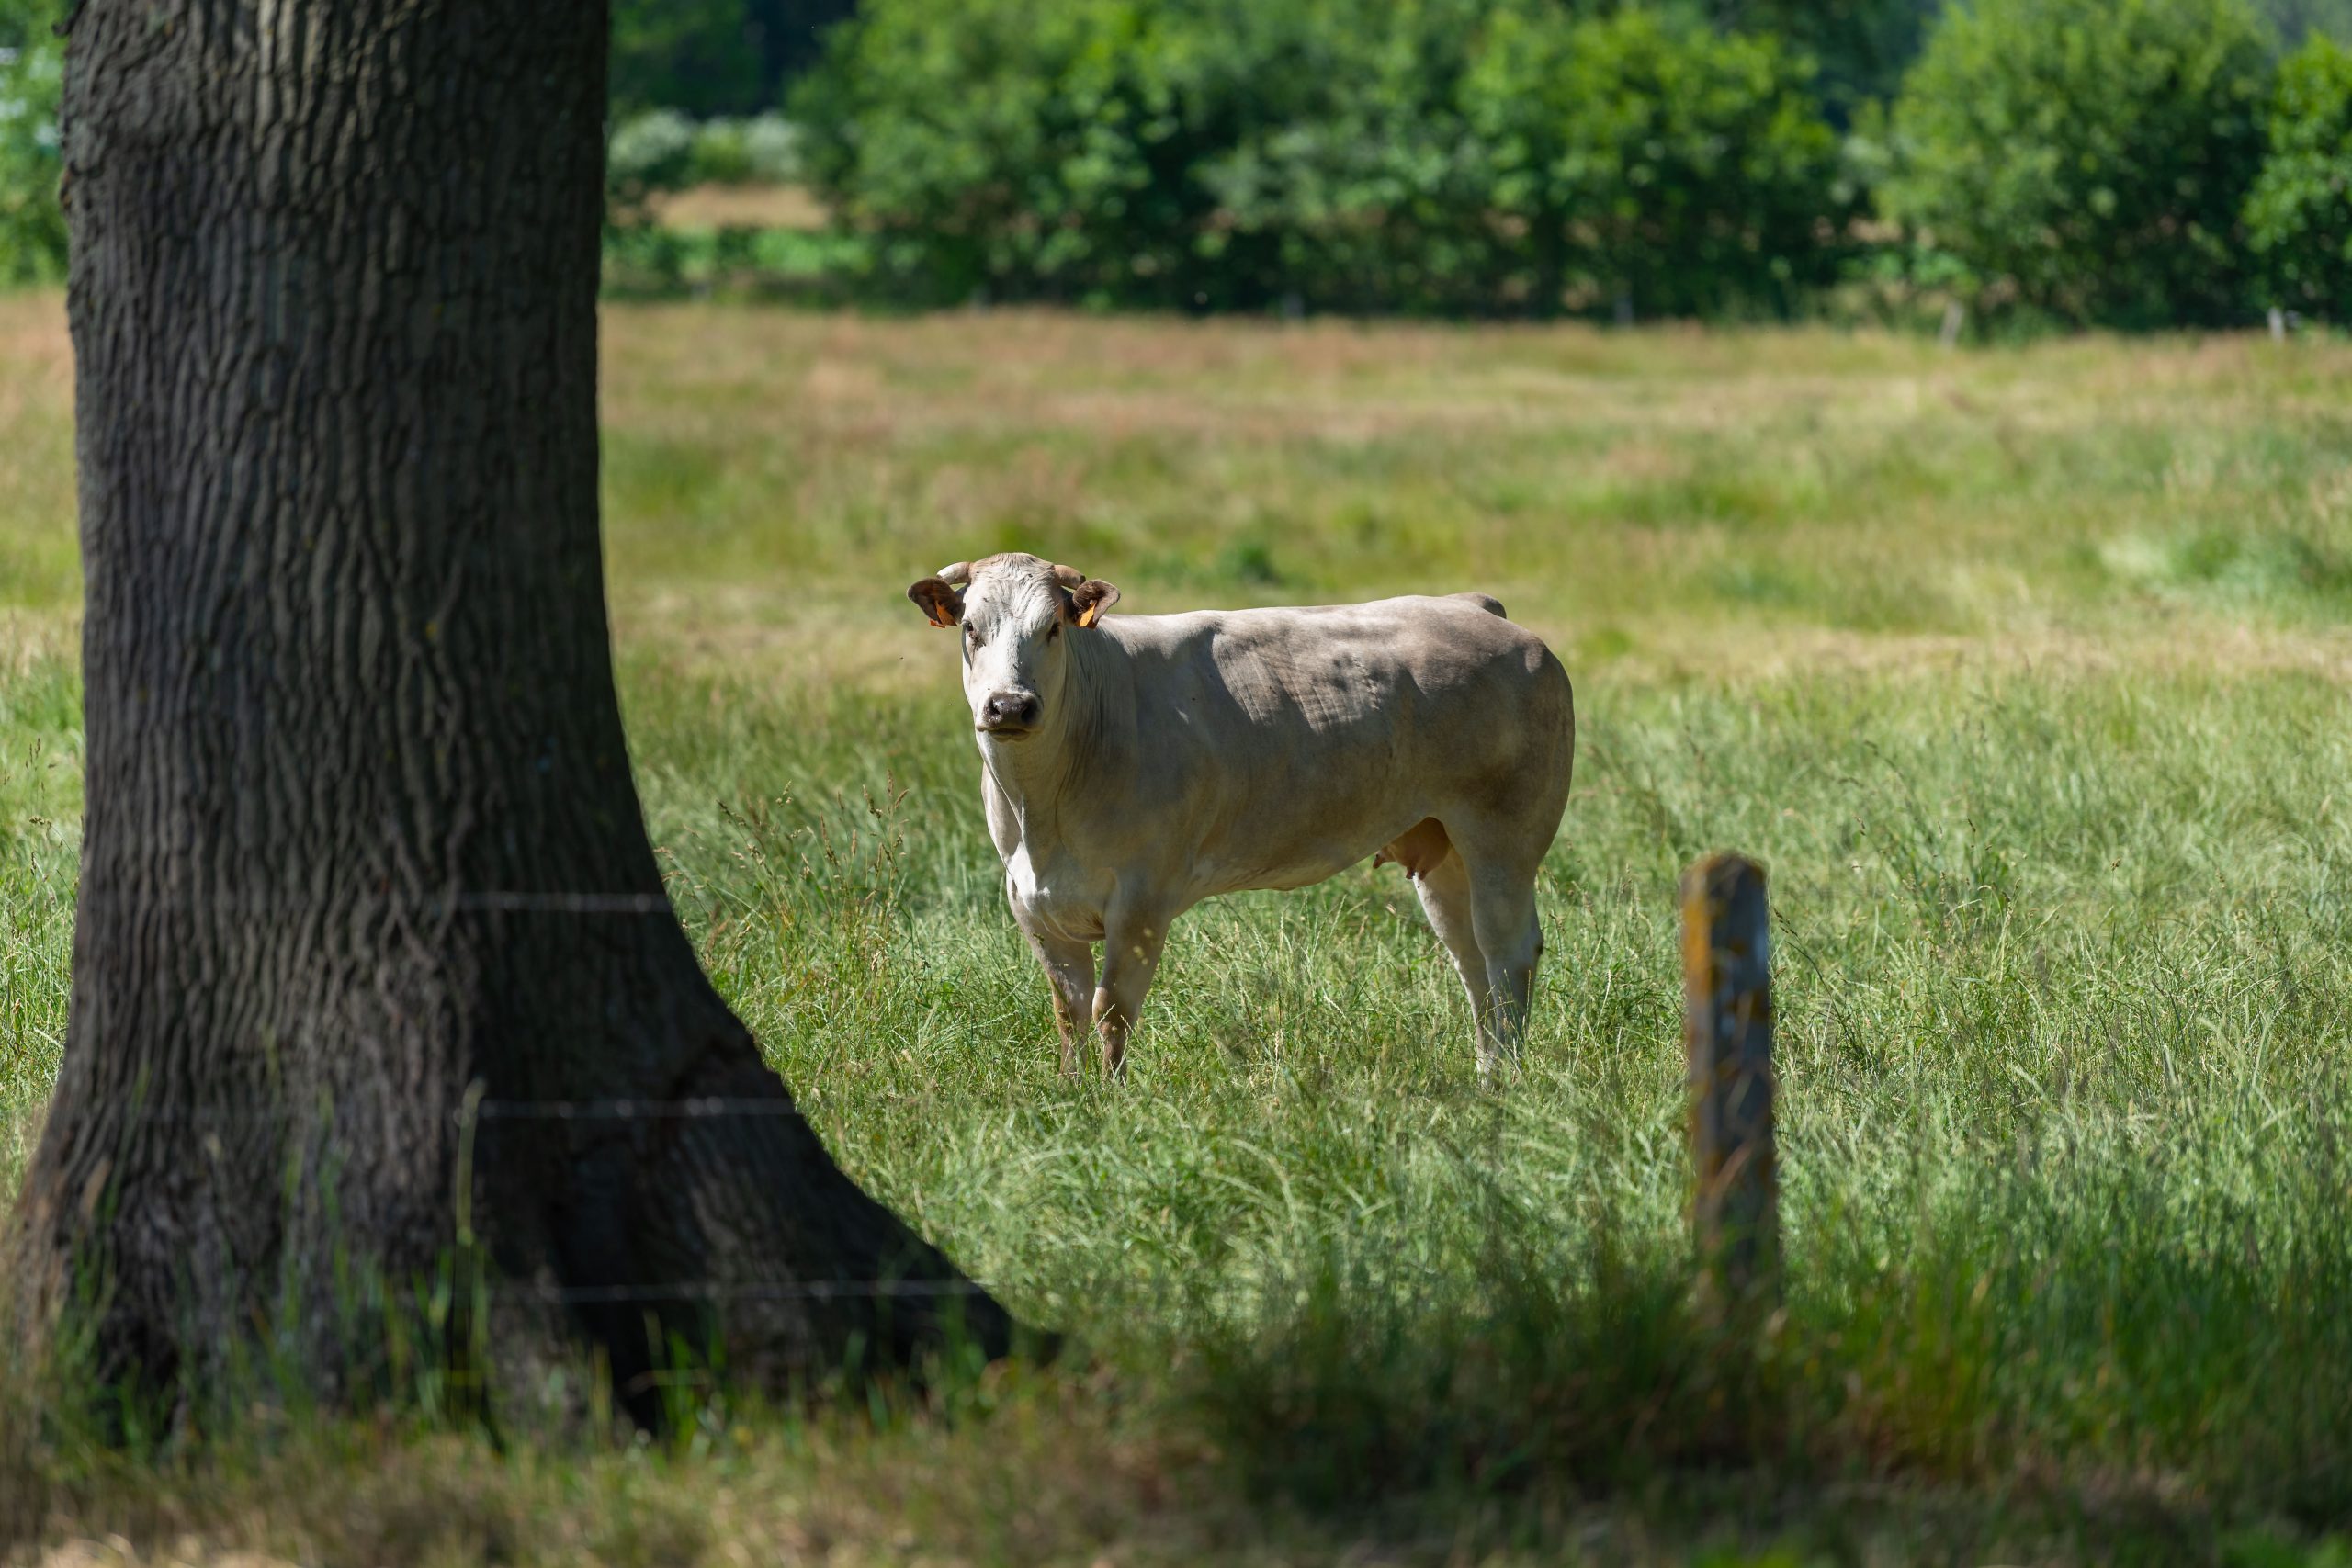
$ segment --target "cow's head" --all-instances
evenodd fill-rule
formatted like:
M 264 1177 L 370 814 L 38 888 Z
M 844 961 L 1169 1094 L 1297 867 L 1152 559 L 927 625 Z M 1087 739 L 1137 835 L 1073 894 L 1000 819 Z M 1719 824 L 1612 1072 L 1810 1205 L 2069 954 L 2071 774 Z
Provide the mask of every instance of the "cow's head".
M 963 646 L 963 684 L 978 733 L 1007 741 L 1023 739 L 1043 727 L 1057 704 L 1069 666 L 1070 637 L 1086 632 L 1119 599 L 1118 588 L 1072 569 L 1023 554 L 1004 554 L 975 563 L 958 562 L 910 585 L 907 594 L 939 628 L 959 628 Z

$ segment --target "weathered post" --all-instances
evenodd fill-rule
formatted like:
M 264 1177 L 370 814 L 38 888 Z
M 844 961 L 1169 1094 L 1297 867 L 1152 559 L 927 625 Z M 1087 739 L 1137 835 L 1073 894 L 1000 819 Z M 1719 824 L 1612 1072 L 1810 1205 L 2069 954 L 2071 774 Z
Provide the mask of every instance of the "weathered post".
M 1780 1303 L 1780 1268 L 1767 897 L 1763 868 L 1741 855 L 1724 853 L 1707 857 L 1686 872 L 1681 889 L 1691 1144 L 1696 1168 L 1693 1217 L 1702 1309 L 1719 1323 L 1757 1325 Z

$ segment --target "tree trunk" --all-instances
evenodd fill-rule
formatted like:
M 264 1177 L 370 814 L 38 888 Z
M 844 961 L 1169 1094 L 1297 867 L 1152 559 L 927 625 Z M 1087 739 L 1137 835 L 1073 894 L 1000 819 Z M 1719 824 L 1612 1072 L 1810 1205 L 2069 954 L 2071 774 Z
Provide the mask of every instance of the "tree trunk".
M 86 0 L 72 22 L 64 111 L 85 603 L 86 810 L 64 1064 L 14 1229 L 40 1322 L 68 1311 L 107 1380 L 196 1386 L 255 1325 L 323 1386 L 355 1396 L 414 1280 L 488 1281 L 467 1336 L 493 1353 L 555 1323 L 601 1343 L 625 1392 L 642 1394 L 664 1336 L 682 1335 L 754 1379 L 824 1371 L 852 1348 L 900 1360 L 956 1327 L 995 1354 L 1012 1329 L 1002 1310 L 840 1172 L 701 970 L 666 898 L 630 777 L 610 668 L 598 534 L 595 336 L 606 17 L 581 0 Z

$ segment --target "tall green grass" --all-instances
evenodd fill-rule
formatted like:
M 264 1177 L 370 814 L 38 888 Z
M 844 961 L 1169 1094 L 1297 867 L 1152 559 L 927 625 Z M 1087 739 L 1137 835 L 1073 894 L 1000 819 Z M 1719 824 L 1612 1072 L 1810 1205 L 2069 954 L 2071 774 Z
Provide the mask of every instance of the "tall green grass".
M 1001 1562 L 1334 1558 L 1366 1541 L 1403 1561 L 1655 1558 L 1711 1547 L 1845 1561 L 2085 1555 L 2292 1562 L 2352 1515 L 2352 722 L 2346 361 L 2236 344 L 1966 354 L 1812 335 L 1362 333 L 1283 361 L 1271 331 L 1044 320 L 1000 330 L 660 311 L 616 317 L 606 471 L 625 705 L 651 831 L 704 959 L 846 1166 L 1032 1320 L 1069 1332 L 1064 1363 L 848 1413 L 712 1407 L 657 1451 L 542 1433 L 504 1456 L 406 1427 L 269 1427 L 163 1460 L 104 1455 L 52 1427 L 0 1461 L 77 1525 L 325 1556 L 673 1562 L 744 1543 Z M 1119 1089 L 1059 1080 L 1047 997 L 1005 913 L 949 652 L 896 596 L 940 559 L 1029 541 L 1124 582 L 1132 609 L 1490 586 L 1567 652 L 1581 718 L 1577 792 L 1538 891 L 1548 947 L 1525 1061 L 1500 1093 L 1478 1089 L 1459 987 L 1395 869 L 1204 906 L 1178 925 Z M 1693 855 L 1730 845 L 1772 874 L 1789 1294 L 1751 1379 L 1688 1311 L 1674 879 Z M 48 633 L 0 681 L 0 1193 L 14 1188 L 62 1036 L 78 784 L 74 679 Z
M 1699 1402 L 1667 1395 L 1705 1371 L 1705 1342 L 1679 1314 L 1684 1189 L 1672 894 L 1678 868 L 1704 847 L 1737 843 L 1773 866 L 1791 1303 L 1779 1344 L 1794 1450 L 1986 1476 L 2020 1464 L 2211 1489 L 2314 1517 L 2352 1504 L 2352 1336 L 2331 1307 L 2352 1269 L 2338 1133 L 2346 1112 L 2352 835 L 2333 795 L 2352 760 L 2340 688 L 2306 676 L 2042 677 L 1966 668 L 1954 673 L 1638 685 L 1588 696 L 1580 792 L 1543 886 L 1546 984 L 1520 1081 L 1498 1098 L 1476 1091 L 1461 999 L 1397 874 L 1357 871 L 1307 893 L 1210 905 L 1179 925 L 1121 1091 L 1057 1082 L 1047 1004 L 1001 907 L 958 717 L 945 702 L 769 700 L 729 684 L 641 676 L 631 708 L 652 816 L 712 969 L 856 1170 L 1035 1315 L 1161 1365 L 1205 1343 L 1225 1358 L 1210 1404 L 1255 1432 L 1268 1382 L 1346 1402 L 1345 1429 L 1396 1456 L 1345 1465 L 1329 1443 L 1266 1442 L 1263 1461 L 1339 1470 L 1314 1484 L 1383 1488 L 1391 1462 L 1482 1474 L 1686 1458 L 1719 1442 Z M 1628 1383 L 1657 1386 L 1645 1438 L 1627 1438 Z M 724 745 L 674 733 L 724 713 Z

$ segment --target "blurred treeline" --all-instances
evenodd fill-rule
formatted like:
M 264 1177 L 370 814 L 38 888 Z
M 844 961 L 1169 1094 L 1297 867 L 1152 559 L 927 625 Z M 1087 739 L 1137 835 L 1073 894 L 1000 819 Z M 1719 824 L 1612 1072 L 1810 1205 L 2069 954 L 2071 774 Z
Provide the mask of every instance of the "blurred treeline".
M 657 108 L 673 109 L 696 118 L 753 116 L 777 107 L 785 84 L 806 70 L 820 56 L 826 29 L 852 15 L 857 0 L 612 0 L 611 102 L 619 115 Z
M 874 285 L 910 299 L 1042 299 L 1117 306 L 1734 318 L 1837 311 L 1929 312 L 1957 301 L 2009 320 L 2144 327 L 2244 322 L 2271 305 L 2341 321 L 2352 294 L 2352 66 L 2307 5 L 2265 17 L 2244 0 L 1960 0 L 1934 14 L 1923 0 L 1738 0 L 1720 6 L 1571 0 L 868 0 L 792 95 L 808 175 L 843 224 L 867 242 Z
M 616 0 L 609 276 L 627 288 L 741 284 L 913 304 L 1029 299 L 1115 308 L 1740 319 L 1810 315 L 1939 319 L 1959 305 L 1974 322 L 2148 328 L 2247 323 L 2270 310 L 2352 321 L 2352 0 Z M 56 49 L 38 26 L 60 0 L 0 0 L 0 280 L 53 274 L 63 252 L 54 208 Z M 766 184 L 806 187 L 821 232 L 723 215 L 697 228 L 665 199 L 688 186 Z

